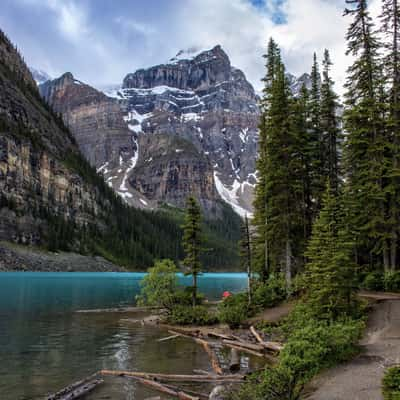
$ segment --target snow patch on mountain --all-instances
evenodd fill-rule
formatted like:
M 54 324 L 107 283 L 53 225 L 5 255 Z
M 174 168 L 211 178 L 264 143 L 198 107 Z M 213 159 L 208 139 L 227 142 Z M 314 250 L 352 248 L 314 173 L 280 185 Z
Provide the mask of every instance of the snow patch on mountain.
M 239 204 L 239 198 L 238 194 L 243 190 L 243 184 L 246 184 L 248 182 L 241 183 L 237 180 L 234 181 L 230 188 L 224 185 L 220 179 L 217 171 L 214 171 L 214 179 L 217 190 L 221 198 L 233 208 L 236 213 L 243 217 L 247 216 L 251 218 L 253 213 L 251 213 Z

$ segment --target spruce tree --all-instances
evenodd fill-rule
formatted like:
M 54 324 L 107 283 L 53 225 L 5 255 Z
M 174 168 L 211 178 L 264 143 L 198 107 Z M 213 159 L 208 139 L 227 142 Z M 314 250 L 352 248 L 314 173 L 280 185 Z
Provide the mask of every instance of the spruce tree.
M 244 270 L 246 271 L 248 279 L 248 301 L 250 305 L 252 298 L 252 287 L 251 289 L 252 271 L 251 241 L 249 225 L 248 219 L 246 215 L 242 223 L 241 230 L 241 239 L 239 243 L 239 253 L 241 260 L 241 264 Z
M 353 271 L 351 259 L 353 244 L 350 238 L 351 236 L 344 222 L 343 213 L 338 196 L 334 193 L 329 184 L 323 197 L 323 206 L 317 219 L 314 224 L 311 239 L 306 254 L 309 260 L 306 266 L 305 279 L 305 285 L 307 292 L 306 303 L 317 318 L 331 320 L 351 312 L 353 283 Z
M 339 154 L 338 150 L 340 135 L 340 130 L 339 119 L 337 114 L 338 102 L 338 97 L 334 91 L 333 88 L 334 83 L 330 76 L 330 69 L 332 64 L 328 50 L 325 49 L 323 63 L 323 76 L 321 86 L 320 124 L 321 128 L 322 146 L 323 150 L 322 159 L 324 163 L 322 169 L 323 176 L 328 178 L 333 190 L 338 194 L 339 182 Z
M 323 156 L 323 148 L 321 126 L 321 78 L 316 54 L 314 52 L 311 74 L 311 88 L 309 98 L 309 121 L 308 144 L 308 157 L 310 161 L 310 175 L 312 196 L 314 200 L 314 217 L 317 216 L 320 208 L 323 191 L 326 183 L 322 168 L 324 163 Z
M 254 268 L 259 274 L 262 281 L 266 281 L 270 272 L 270 266 L 269 247 L 266 232 L 266 228 L 268 223 L 266 209 L 267 205 L 266 190 L 266 174 L 267 140 L 266 121 L 271 95 L 272 82 L 274 81 L 280 60 L 280 52 L 278 47 L 272 38 L 271 38 L 268 44 L 268 52 L 264 57 L 266 60 L 266 74 L 263 80 L 264 83 L 263 96 L 260 103 L 261 112 L 259 128 L 258 156 L 256 164 L 258 181 L 255 188 L 254 211 L 253 225 L 255 226 L 254 251 Z
M 384 68 L 385 81 L 388 86 L 389 92 L 386 99 L 388 106 L 388 112 L 386 118 L 386 125 L 388 141 L 390 145 L 391 164 L 389 168 L 388 203 L 388 211 L 390 230 L 389 240 L 390 254 L 390 268 L 392 271 L 396 269 L 398 256 L 398 247 L 400 220 L 400 212 L 399 208 L 400 200 L 400 56 L 399 52 L 400 42 L 400 4 L 399 0 L 382 0 L 381 29 L 385 40 L 384 46 L 387 53 L 384 59 L 385 70 Z
M 344 121 L 344 125 L 347 132 L 344 155 L 347 178 L 349 185 L 349 195 L 355 200 L 351 203 L 357 208 L 348 213 L 353 216 L 352 224 L 357 232 L 357 247 L 367 252 L 369 260 L 373 261 L 376 255 L 380 255 L 386 268 L 388 264 L 386 203 L 385 185 L 384 178 L 386 173 L 387 161 L 385 154 L 386 141 L 381 98 L 382 88 L 381 66 L 379 62 L 379 53 L 380 45 L 374 33 L 374 27 L 367 8 L 367 0 L 346 0 L 346 4 L 350 6 L 344 14 L 354 17 L 347 34 L 348 47 L 347 54 L 354 58 L 353 64 L 349 67 L 346 85 Z
M 182 264 L 187 268 L 186 275 L 191 275 L 193 280 L 192 289 L 192 294 L 193 306 L 196 306 L 197 300 L 197 280 L 198 276 L 201 272 L 201 266 L 200 257 L 202 240 L 201 239 L 201 210 L 195 198 L 190 196 L 187 201 L 185 220 L 183 227 L 183 245 L 185 256 Z
M 269 106 L 266 116 L 266 173 L 265 177 L 267 206 L 266 211 L 266 219 L 268 223 L 266 227 L 266 236 L 269 247 L 269 255 L 272 269 L 276 271 L 282 270 L 285 274 L 288 288 L 290 289 L 292 277 L 299 252 L 299 240 L 302 236 L 302 223 L 303 219 L 302 206 L 302 166 L 299 151 L 299 133 L 293 130 L 292 117 L 292 100 L 289 85 L 285 73 L 284 65 L 280 62 L 273 82 L 271 86 L 271 94 Z

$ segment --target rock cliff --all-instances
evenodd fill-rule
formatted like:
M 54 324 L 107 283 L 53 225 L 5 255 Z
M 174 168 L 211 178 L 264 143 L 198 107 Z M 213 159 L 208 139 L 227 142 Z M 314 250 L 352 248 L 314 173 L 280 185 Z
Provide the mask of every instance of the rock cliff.
M 135 134 L 129 130 L 127 125 L 123 118 L 122 111 L 117 101 L 108 97 L 95 89 L 75 79 L 71 73 L 66 73 L 59 78 L 39 85 L 40 93 L 56 112 L 62 115 L 65 123 L 71 130 L 81 151 L 93 167 L 99 168 L 105 164 L 111 169 L 129 162 L 136 152 L 136 141 Z

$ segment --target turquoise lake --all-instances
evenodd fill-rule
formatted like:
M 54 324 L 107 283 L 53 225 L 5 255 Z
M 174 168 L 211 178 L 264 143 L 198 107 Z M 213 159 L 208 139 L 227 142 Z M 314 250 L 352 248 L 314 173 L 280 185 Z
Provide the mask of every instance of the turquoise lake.
M 151 372 L 180 373 L 192 373 L 194 369 L 209 369 L 208 359 L 202 348 L 192 341 L 183 338 L 160 343 L 156 340 L 169 334 L 164 330 L 135 323 L 132 318 L 140 319 L 144 315 L 120 313 L 76 313 L 82 309 L 110 308 L 133 305 L 135 296 L 140 289 L 140 281 L 145 274 L 139 273 L 0 273 L 0 400 L 29 400 L 44 399 L 48 393 L 54 392 L 100 369 L 121 369 Z M 112 378 L 85 399 L 141 400 L 158 394 L 142 387 L 133 380 Z M 203 274 L 199 280 L 199 289 L 210 299 L 219 299 L 225 290 L 236 292 L 246 289 L 246 275 L 235 273 Z M 179 277 L 181 285 L 190 285 L 190 277 Z M 251 360 L 242 356 L 242 362 L 245 367 Z M 223 360 L 225 350 L 221 349 L 220 355 Z

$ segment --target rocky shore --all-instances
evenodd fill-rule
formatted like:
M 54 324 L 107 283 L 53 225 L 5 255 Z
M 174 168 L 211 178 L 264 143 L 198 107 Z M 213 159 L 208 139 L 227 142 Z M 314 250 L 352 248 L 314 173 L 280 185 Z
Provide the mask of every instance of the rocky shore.
M 0 246 L 0 272 L 13 271 L 57 272 L 126 272 L 127 270 L 110 262 L 99 256 L 85 256 L 78 254 L 61 252 L 55 253 L 38 250 L 30 247 L 19 246 L 1 241 Z

